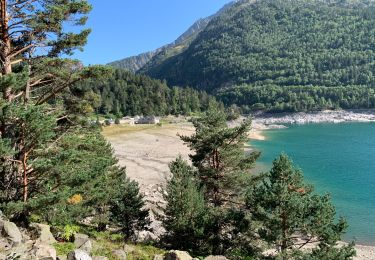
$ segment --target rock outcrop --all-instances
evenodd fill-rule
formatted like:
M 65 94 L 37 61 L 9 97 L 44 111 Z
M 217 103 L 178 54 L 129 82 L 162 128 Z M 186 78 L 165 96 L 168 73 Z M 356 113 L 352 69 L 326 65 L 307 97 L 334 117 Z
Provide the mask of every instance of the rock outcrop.
M 68 260 L 92 260 L 92 259 L 88 253 L 80 249 L 76 249 L 68 254 L 67 259 Z
M 164 260 L 193 260 L 193 259 L 188 253 L 184 251 L 183 251 L 174 250 L 170 251 L 164 255 Z
M 12 247 L 21 244 L 22 240 L 22 235 L 18 227 L 12 222 L 7 221 L 3 220 L 0 220 L 0 225 L 1 235 L 8 240 L 8 241 Z

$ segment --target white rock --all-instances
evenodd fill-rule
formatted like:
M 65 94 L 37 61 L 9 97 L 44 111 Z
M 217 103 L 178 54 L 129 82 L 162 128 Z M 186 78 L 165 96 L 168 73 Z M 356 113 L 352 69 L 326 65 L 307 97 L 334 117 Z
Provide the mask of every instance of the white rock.
M 92 259 L 87 252 L 84 251 L 79 249 L 77 249 L 73 251 L 68 254 L 67 259 L 68 260 L 92 260 Z

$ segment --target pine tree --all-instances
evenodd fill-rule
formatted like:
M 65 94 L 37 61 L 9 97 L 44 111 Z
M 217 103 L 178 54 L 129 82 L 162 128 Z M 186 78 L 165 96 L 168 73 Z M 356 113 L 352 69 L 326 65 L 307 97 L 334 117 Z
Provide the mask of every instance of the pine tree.
M 163 224 L 166 230 L 165 240 L 173 248 L 197 253 L 201 253 L 207 250 L 205 231 L 209 215 L 207 206 L 202 192 L 194 178 L 195 174 L 194 170 L 180 157 L 179 157 L 169 165 L 172 177 L 167 184 L 165 199 L 168 202 L 165 210 L 165 217 L 163 220 Z
M 259 156 L 259 153 L 255 152 L 248 154 L 244 153 L 244 145 L 248 138 L 247 134 L 250 129 L 251 121 L 247 120 L 236 127 L 231 128 L 227 126 L 226 119 L 226 114 L 217 108 L 212 108 L 200 118 L 193 120 L 193 124 L 196 130 L 195 134 L 191 136 L 181 136 L 181 138 L 189 147 L 194 152 L 190 157 L 194 166 L 197 168 L 200 181 L 204 186 L 206 195 L 206 199 L 216 207 L 219 207 L 234 202 L 241 193 L 241 182 L 246 178 L 250 176 L 249 171 L 254 165 L 254 163 Z
M 243 198 L 245 190 L 244 182 L 252 178 L 250 171 L 255 161 L 258 157 L 259 153 L 255 153 L 246 154 L 244 151 L 244 144 L 248 140 L 247 135 L 252 121 L 245 121 L 238 126 L 231 128 L 226 125 L 226 114 L 217 107 L 211 106 L 211 109 L 200 118 L 193 121 L 196 131 L 192 136 L 181 136 L 181 138 L 189 147 L 194 152 L 190 156 L 193 165 L 197 170 L 197 174 L 196 178 L 198 182 L 203 189 L 206 203 L 211 208 L 206 233 L 206 239 L 210 246 L 209 252 L 215 254 L 222 254 L 235 247 L 239 237 L 244 236 L 250 227 L 250 223 L 243 208 Z
M 285 155 L 282 155 L 274 161 L 272 170 L 259 185 L 249 189 L 246 201 L 248 209 L 252 212 L 252 216 L 255 221 L 259 221 L 260 225 L 258 232 L 260 237 L 271 246 L 276 248 L 278 253 L 274 258 L 281 259 L 290 259 L 294 257 L 297 259 L 350 259 L 354 254 L 353 245 L 344 246 L 341 248 L 337 248 L 337 243 L 347 227 L 345 220 L 341 218 L 335 223 L 335 209 L 330 200 L 328 195 L 321 196 L 313 193 L 312 187 L 304 183 L 302 172 L 298 169 L 294 168 L 289 158 Z M 314 243 L 318 246 L 311 252 L 305 252 L 301 251 L 307 246 Z
M 14 220 L 29 222 L 31 215 L 53 224 L 61 224 L 80 223 L 85 217 L 92 217 L 99 228 L 109 223 L 111 205 L 122 196 L 128 196 L 129 207 L 135 207 L 142 202 L 136 185 L 125 178 L 125 171 L 115 166 L 117 162 L 112 153 L 112 149 L 96 129 L 89 124 L 87 117 L 98 105 L 98 95 L 89 89 L 84 89 L 75 84 L 85 79 L 102 77 L 111 73 L 111 69 L 103 66 L 84 67 L 79 61 L 59 58 L 61 54 L 69 55 L 84 45 L 90 30 L 83 30 L 78 33 L 66 31 L 67 23 L 79 26 L 84 25 L 91 7 L 85 0 L 0 0 L 1 13 L 0 18 L 0 90 L 2 94 L 0 98 L 0 209 Z M 129 227 L 137 224 L 133 217 Z M 140 214 L 136 210 L 133 214 Z
M 120 185 L 116 184 L 115 187 L 118 187 L 118 192 L 111 198 L 110 209 L 110 220 L 115 224 L 122 228 L 121 229 L 127 240 L 129 239 L 134 235 L 135 231 L 143 230 L 148 227 L 150 223 L 148 210 L 144 208 L 145 204 L 143 199 L 143 195 L 140 194 L 139 187 L 137 183 L 128 179 L 125 175 L 121 180 L 119 180 Z

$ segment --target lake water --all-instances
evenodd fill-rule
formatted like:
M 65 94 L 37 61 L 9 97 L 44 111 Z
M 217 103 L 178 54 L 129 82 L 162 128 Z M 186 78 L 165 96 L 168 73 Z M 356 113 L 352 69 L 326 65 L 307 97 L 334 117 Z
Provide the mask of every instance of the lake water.
M 265 131 L 266 141 L 251 141 L 251 145 L 263 153 L 258 163 L 263 170 L 268 170 L 273 160 L 282 152 L 287 153 L 292 159 L 295 164 L 303 170 L 306 181 L 314 185 L 318 193 L 330 193 L 339 215 L 346 218 L 350 226 L 344 239 L 348 241 L 354 239 L 360 244 L 375 245 L 375 123 L 345 123 L 341 124 L 326 124 L 292 125 L 286 129 L 282 129 Z

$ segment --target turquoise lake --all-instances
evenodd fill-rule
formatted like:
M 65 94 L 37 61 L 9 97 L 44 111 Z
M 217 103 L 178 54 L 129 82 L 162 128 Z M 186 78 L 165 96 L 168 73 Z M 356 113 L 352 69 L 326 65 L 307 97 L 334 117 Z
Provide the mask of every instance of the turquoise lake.
M 270 130 L 263 132 L 266 137 L 266 141 L 251 141 L 251 146 L 263 152 L 257 166 L 268 171 L 273 161 L 281 152 L 287 153 L 296 165 L 303 170 L 306 181 L 315 186 L 315 190 L 320 193 L 330 193 L 339 215 L 346 218 L 350 226 L 344 239 L 348 241 L 355 239 L 358 244 L 375 245 L 375 123 L 345 123 L 341 124 L 323 124 L 293 125 L 286 129 Z

